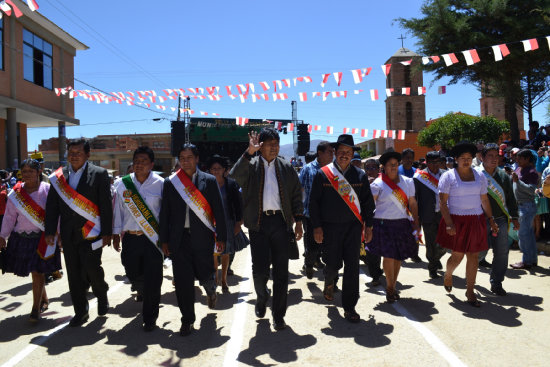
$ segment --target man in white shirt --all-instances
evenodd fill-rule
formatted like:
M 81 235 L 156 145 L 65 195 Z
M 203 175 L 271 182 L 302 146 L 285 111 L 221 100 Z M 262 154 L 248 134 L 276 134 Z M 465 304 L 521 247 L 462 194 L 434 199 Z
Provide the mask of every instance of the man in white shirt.
M 128 278 L 137 292 L 136 301 L 143 301 L 143 309 L 142 314 L 145 331 L 152 331 L 156 326 L 159 310 L 163 270 L 163 254 L 158 245 L 158 222 L 161 206 L 164 181 L 162 177 L 152 172 L 154 164 L 154 153 L 148 146 L 137 147 L 133 155 L 133 162 L 134 172 L 117 180 L 114 185 L 115 189 L 114 224 L 113 229 L 113 246 L 116 251 L 120 251 L 120 238 L 123 233 L 121 259 Z

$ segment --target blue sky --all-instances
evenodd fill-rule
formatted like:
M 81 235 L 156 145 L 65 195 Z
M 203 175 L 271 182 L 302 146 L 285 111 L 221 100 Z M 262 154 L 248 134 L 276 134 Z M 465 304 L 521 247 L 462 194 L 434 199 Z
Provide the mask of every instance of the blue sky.
M 389 0 L 385 1 L 353 0 L 328 1 L 324 0 L 264 1 L 242 0 L 180 1 L 170 0 L 142 1 L 106 1 L 38 0 L 41 13 L 88 46 L 89 50 L 78 53 L 75 59 L 75 77 L 106 92 L 215 86 L 233 85 L 252 82 L 260 92 L 259 82 L 310 75 L 314 82 L 282 90 L 290 95 L 287 101 L 242 102 L 227 98 L 224 90 L 222 101 L 191 100 L 192 110 L 218 113 L 223 117 L 232 118 L 236 116 L 271 119 L 291 119 L 291 99 L 298 100 L 298 92 L 308 91 L 308 102 L 298 103 L 298 118 L 310 124 L 334 127 L 335 135 L 329 137 L 324 131 L 312 134 L 312 139 L 335 139 L 344 127 L 385 129 L 385 79 L 380 66 L 401 47 L 400 34 L 405 34 L 405 47 L 415 51 L 415 40 L 392 21 L 397 17 L 418 17 L 422 0 Z M 175 119 L 175 113 L 163 114 L 123 105 L 90 102 L 78 97 L 75 103 L 76 115 L 82 126 L 66 128 L 68 137 L 91 137 L 101 134 L 159 133 L 170 131 L 169 119 Z M 432 85 L 432 75 L 424 74 L 424 85 L 428 87 L 426 102 L 426 118 L 435 118 L 451 111 L 479 114 L 479 93 L 475 86 L 461 84 L 448 86 L 446 95 L 437 95 L 437 86 L 446 84 L 447 80 L 439 80 Z M 41 140 L 57 135 L 57 128 L 28 129 L 28 150 L 36 149 Z M 346 99 L 311 99 L 311 91 L 346 90 L 350 93 Z M 360 84 L 354 84 L 350 69 L 373 67 L 372 73 Z M 321 74 L 343 71 L 342 85 L 338 88 L 332 77 L 323 89 L 320 85 Z M 535 110 L 534 118 L 545 122 L 545 104 Z M 369 89 L 379 89 L 380 101 L 370 101 Z M 74 89 L 91 89 L 76 81 Z M 282 137 L 282 144 L 291 142 L 291 134 Z M 177 107 L 177 101 L 168 100 L 163 105 Z M 353 89 L 363 89 L 364 93 L 353 95 Z M 463 50 L 441 50 L 445 53 Z M 154 118 L 168 119 L 155 122 Z

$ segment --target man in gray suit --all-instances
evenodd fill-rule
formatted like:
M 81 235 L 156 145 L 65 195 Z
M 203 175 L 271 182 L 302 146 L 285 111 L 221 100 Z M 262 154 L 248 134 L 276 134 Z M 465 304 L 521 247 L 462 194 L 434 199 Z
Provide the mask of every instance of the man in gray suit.
M 75 314 L 69 325 L 74 326 L 80 326 L 88 320 L 88 301 L 86 295 L 89 285 L 98 300 L 98 315 L 103 316 L 107 313 L 109 306 L 107 295 L 108 286 L 104 279 L 104 271 L 101 264 L 102 247 L 111 244 L 113 214 L 109 175 L 107 171 L 88 162 L 90 155 L 90 146 L 88 141 L 82 138 L 68 141 L 67 145 L 68 163 L 67 167 L 60 168 L 50 176 L 50 182 L 52 186 L 49 192 L 46 205 L 45 238 L 48 245 L 53 244 L 59 221 L 60 221 L 60 235 L 63 249 L 70 292 Z

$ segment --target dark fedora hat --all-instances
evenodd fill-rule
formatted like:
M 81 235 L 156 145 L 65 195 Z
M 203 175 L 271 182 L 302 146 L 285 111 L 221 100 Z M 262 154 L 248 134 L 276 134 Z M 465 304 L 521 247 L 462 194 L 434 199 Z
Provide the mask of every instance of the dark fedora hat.
M 389 160 L 393 158 L 397 160 L 397 161 L 401 161 L 402 156 L 401 155 L 401 154 L 397 152 L 392 149 L 385 151 L 381 156 L 380 155 L 379 161 L 381 165 L 385 165 Z
M 339 145 L 344 145 L 353 148 L 353 150 L 358 151 L 362 149 L 360 147 L 356 147 L 354 143 L 353 136 L 348 134 L 343 134 L 338 137 L 337 142 L 329 144 L 334 148 L 337 149 Z

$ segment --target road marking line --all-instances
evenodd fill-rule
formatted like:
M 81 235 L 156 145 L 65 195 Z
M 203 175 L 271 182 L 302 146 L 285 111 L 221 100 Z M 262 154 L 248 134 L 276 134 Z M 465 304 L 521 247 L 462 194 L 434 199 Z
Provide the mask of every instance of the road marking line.
M 391 304 L 395 310 L 399 312 L 424 338 L 432 347 L 440 355 L 448 362 L 450 366 L 457 367 L 466 367 L 467 365 L 460 360 L 434 333 L 421 323 L 402 305 L 398 301 Z M 361 273 L 360 277 L 368 281 L 370 279 L 361 269 Z M 385 295 L 384 291 L 380 293 Z M 378 289 L 382 289 L 379 285 Z
M 16 365 L 24 359 L 29 355 L 37 348 L 42 345 L 58 332 L 66 327 L 69 323 L 69 321 L 63 323 L 52 329 L 37 339 L 33 343 L 28 345 L 0 367 L 12 367 Z M 124 283 L 123 281 L 118 281 L 114 286 L 109 289 L 108 294 L 111 294 L 117 291 Z M 90 310 L 94 309 L 97 305 L 97 299 L 94 299 L 90 302 L 89 309 Z
M 247 303 L 245 298 L 241 302 L 234 306 L 234 317 L 233 317 L 230 335 L 230 340 L 228 341 L 224 360 L 223 367 L 238 366 L 238 362 L 237 359 L 242 347 L 244 328 L 247 316 Z M 245 273 L 243 276 L 249 278 L 245 281 L 241 281 L 239 291 L 242 294 L 250 292 L 252 281 L 252 274 L 251 270 L 252 266 L 250 251 L 247 251 L 247 255 Z

